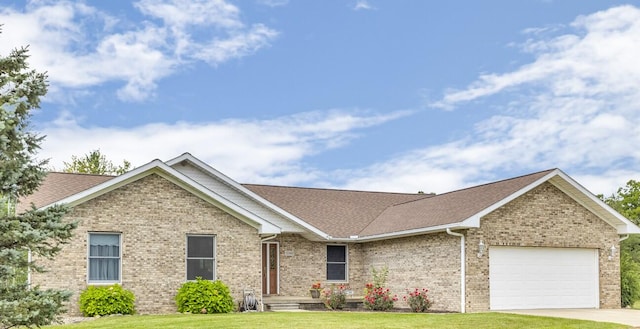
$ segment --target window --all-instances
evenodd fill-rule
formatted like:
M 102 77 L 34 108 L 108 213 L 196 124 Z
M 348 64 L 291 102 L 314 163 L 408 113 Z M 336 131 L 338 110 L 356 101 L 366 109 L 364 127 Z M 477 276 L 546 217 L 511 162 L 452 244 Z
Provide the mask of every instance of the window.
M 327 281 L 347 281 L 347 247 L 343 245 L 327 245 Z
M 187 238 L 187 280 L 195 280 L 197 276 L 209 280 L 215 280 L 215 267 L 214 236 L 190 235 Z
M 120 234 L 108 233 L 89 233 L 89 242 L 88 269 L 89 267 L 88 280 L 91 283 L 96 283 L 103 282 L 108 283 L 120 281 L 120 264 L 121 260 L 120 245 Z

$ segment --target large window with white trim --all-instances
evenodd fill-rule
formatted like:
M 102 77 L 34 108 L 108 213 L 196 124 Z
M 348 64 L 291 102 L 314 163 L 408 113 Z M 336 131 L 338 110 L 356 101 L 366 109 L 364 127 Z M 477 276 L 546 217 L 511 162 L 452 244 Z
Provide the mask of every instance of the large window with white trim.
M 327 245 L 327 281 L 347 281 L 347 245 Z
M 88 281 L 91 283 L 109 283 L 120 282 L 121 264 L 121 234 L 117 233 L 89 233 L 88 268 Z
M 194 280 L 198 277 L 208 280 L 215 280 L 215 236 L 211 235 L 187 235 L 187 255 L 186 260 L 187 276 L 187 280 Z

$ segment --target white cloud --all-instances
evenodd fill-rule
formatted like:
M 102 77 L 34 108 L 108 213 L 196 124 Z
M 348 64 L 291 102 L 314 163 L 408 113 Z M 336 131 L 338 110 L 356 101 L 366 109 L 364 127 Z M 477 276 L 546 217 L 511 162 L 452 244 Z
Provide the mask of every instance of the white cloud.
M 367 0 L 358 0 L 354 6 L 353 9 L 357 11 L 362 10 L 372 10 L 376 9 L 375 7 L 370 4 Z
M 559 167 L 585 184 L 591 192 L 609 194 L 628 180 L 640 179 L 640 67 L 640 9 L 630 6 L 622 6 L 576 18 L 566 34 L 533 41 L 528 39 L 523 50 L 533 52 L 535 60 L 510 72 L 483 74 L 465 89 L 449 92 L 431 106 L 451 109 L 473 101 L 490 99 L 499 94 L 503 112 L 478 123 L 465 138 L 400 155 L 395 159 L 360 170 L 341 173 L 346 181 L 344 187 L 414 192 L 418 190 L 441 192 L 505 177 L 501 175 L 507 172 L 518 174 Z
M 66 98 L 59 95 L 112 82 L 123 83 L 117 93 L 120 99 L 131 101 L 141 101 L 152 96 L 158 81 L 173 74 L 193 61 L 204 61 L 213 66 L 237 58 L 250 55 L 269 44 L 279 33 L 259 23 L 248 27 L 241 21 L 240 9 L 221 0 L 210 1 L 164 0 L 142 0 L 133 4 L 147 19 L 141 22 L 131 22 L 110 15 L 86 4 L 70 1 L 49 2 L 45 1 L 30 1 L 24 9 L 8 7 L 0 9 L 0 22 L 4 23 L 0 51 L 6 53 L 18 45 L 30 45 L 31 51 L 30 65 L 35 69 L 48 72 L 53 95 L 48 95 L 50 99 Z
M 275 7 L 284 6 L 288 4 L 289 2 L 289 0 L 257 0 L 257 3 L 263 5 L 265 5 L 271 7 Z
M 68 114 L 41 128 L 46 137 L 39 156 L 52 159 L 50 165 L 59 170 L 63 168 L 63 162 L 69 160 L 72 155 L 82 155 L 99 148 L 114 164 L 126 159 L 136 165 L 141 165 L 155 158 L 167 160 L 185 152 L 189 152 L 240 182 L 287 184 L 313 181 L 324 175 L 312 168 L 302 168 L 302 158 L 344 145 L 357 136 L 357 130 L 382 124 L 410 113 L 402 111 L 382 115 L 359 111 L 334 110 L 310 112 L 267 120 L 230 120 L 200 123 L 178 122 L 173 124 L 153 123 L 131 128 L 107 127 L 84 127 Z
M 259 49 L 268 45 L 270 40 L 276 37 L 278 33 L 261 24 L 256 24 L 249 30 L 242 33 L 231 36 L 225 40 L 213 40 L 209 43 L 194 47 L 193 56 L 213 65 L 227 61 L 231 59 L 250 55 Z
M 134 4 L 142 13 L 154 18 L 162 19 L 166 25 L 181 30 L 189 26 L 211 26 L 219 28 L 228 29 L 241 28 L 243 25 L 239 18 L 240 11 L 237 7 L 222 0 L 197 1 L 185 0 L 141 0 Z

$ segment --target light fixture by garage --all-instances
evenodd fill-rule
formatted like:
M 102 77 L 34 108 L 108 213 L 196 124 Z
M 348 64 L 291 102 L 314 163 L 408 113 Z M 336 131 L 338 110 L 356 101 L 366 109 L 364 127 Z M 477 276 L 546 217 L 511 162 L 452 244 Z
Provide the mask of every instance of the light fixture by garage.
M 484 240 L 480 240 L 479 244 L 478 245 L 478 250 L 477 257 L 479 258 L 483 256 L 486 248 L 486 246 L 483 241 Z
M 611 261 L 614 257 L 616 252 L 616 249 L 614 245 L 613 244 L 609 250 L 609 254 L 608 259 L 609 260 Z

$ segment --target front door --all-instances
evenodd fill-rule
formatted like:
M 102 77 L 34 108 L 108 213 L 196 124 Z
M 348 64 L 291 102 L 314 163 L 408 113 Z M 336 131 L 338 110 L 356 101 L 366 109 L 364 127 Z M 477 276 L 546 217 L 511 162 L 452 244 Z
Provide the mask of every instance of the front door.
M 265 295 L 274 295 L 278 294 L 279 261 L 278 254 L 278 243 L 274 242 L 267 242 L 262 244 L 262 292 Z

